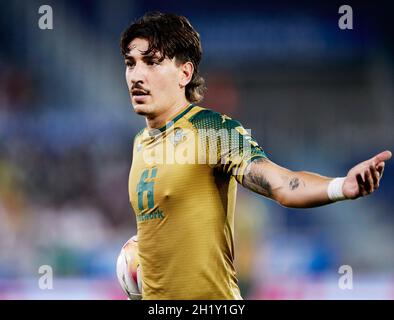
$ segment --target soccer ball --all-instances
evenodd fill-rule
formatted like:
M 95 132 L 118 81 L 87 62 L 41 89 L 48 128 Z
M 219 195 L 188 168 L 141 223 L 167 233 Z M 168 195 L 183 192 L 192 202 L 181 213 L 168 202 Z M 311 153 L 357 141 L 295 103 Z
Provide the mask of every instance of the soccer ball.
M 123 246 L 118 256 L 116 269 L 117 275 L 118 280 L 123 290 L 127 295 L 129 300 L 139 300 L 142 298 L 141 291 L 141 271 L 138 254 L 138 239 L 136 235 L 128 240 Z

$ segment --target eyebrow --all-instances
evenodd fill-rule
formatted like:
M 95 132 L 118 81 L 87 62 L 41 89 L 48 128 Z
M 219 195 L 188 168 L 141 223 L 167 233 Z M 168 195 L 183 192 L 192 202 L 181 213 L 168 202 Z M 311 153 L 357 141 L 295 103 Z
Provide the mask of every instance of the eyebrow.
M 159 61 L 164 60 L 160 55 L 156 54 L 149 54 L 145 55 L 142 55 L 142 60 L 145 61 L 153 59 L 158 59 Z M 124 56 L 125 61 L 126 60 L 135 60 L 135 57 L 129 54 L 128 54 Z

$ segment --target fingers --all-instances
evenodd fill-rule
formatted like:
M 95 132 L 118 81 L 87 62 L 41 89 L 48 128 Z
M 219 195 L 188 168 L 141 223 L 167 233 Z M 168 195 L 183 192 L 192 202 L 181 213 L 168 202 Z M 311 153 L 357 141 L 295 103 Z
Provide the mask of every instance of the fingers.
M 377 167 L 372 166 L 371 165 L 370 170 L 372 176 L 373 184 L 373 188 L 376 190 L 379 186 L 380 176 L 381 178 L 380 174 L 376 168 Z
M 384 170 L 385 165 L 385 161 L 389 160 L 392 156 L 391 152 L 387 150 L 378 154 L 374 157 L 368 160 L 361 163 L 353 168 L 349 172 L 350 176 L 352 176 L 356 178 L 358 190 L 358 196 L 365 196 L 372 193 L 379 188 L 380 183 Z
M 364 170 L 355 176 L 359 187 L 359 192 L 360 196 L 364 196 L 369 194 L 373 192 L 377 189 L 378 189 L 380 180 L 382 176 L 384 168 L 384 162 L 377 166 L 371 165 Z
M 376 168 L 380 175 L 381 178 L 383 175 L 385 164 L 386 163 L 383 162 L 379 163 L 376 167 Z
M 357 184 L 358 182 L 359 192 L 359 196 L 364 196 L 368 194 L 366 190 L 365 189 L 365 185 L 363 177 L 362 178 L 361 174 L 357 174 L 356 176 Z
M 365 191 L 366 189 L 367 193 L 372 193 L 374 190 L 374 184 L 372 176 L 370 169 L 368 169 L 365 173 L 365 182 L 364 187 L 365 185 Z
M 372 158 L 373 162 L 377 164 L 380 164 L 378 163 L 386 161 L 388 160 L 392 157 L 392 153 L 390 151 L 386 150 L 378 154 Z

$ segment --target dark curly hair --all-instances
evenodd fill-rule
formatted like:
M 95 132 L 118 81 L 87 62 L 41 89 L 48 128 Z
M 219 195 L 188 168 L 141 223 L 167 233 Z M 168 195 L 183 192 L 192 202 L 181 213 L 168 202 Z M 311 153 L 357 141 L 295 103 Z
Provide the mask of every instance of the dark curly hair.
M 187 100 L 194 103 L 200 102 L 203 98 L 204 90 L 205 92 L 204 79 L 199 75 L 198 68 L 202 54 L 202 50 L 200 36 L 185 17 L 173 14 L 156 12 L 146 14 L 137 20 L 126 29 L 122 34 L 120 44 L 122 54 L 126 56 L 129 50 L 128 45 L 136 38 L 146 39 L 149 43 L 148 50 L 143 54 L 148 54 L 156 52 L 161 53 L 163 59 L 167 58 L 171 59 L 175 57 L 177 63 L 184 63 L 190 61 L 194 67 L 194 72 L 191 80 L 185 88 L 185 92 Z

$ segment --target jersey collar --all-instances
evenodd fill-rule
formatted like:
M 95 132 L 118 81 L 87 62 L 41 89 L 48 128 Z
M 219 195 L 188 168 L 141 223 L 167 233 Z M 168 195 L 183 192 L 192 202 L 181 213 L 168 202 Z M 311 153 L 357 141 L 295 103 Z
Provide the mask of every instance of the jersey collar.
M 181 118 L 185 115 L 195 106 L 194 103 L 191 103 L 182 110 L 177 114 L 169 121 L 162 127 L 152 131 L 155 132 L 157 130 L 161 131 L 159 132 L 164 132 L 165 130 L 169 128 L 173 125 Z M 149 130 L 148 131 L 149 133 Z

